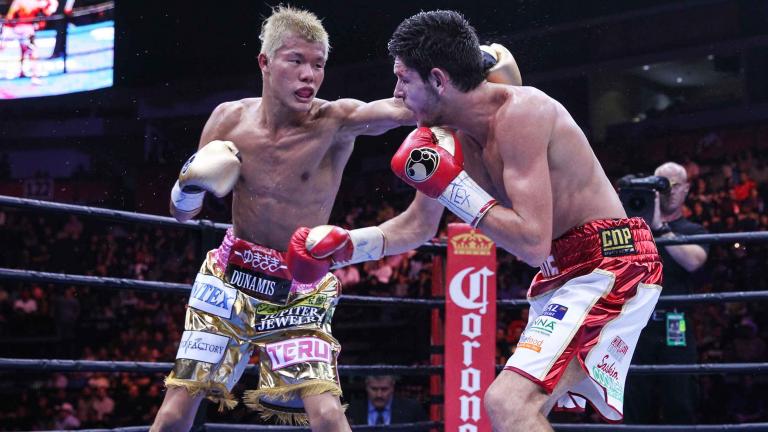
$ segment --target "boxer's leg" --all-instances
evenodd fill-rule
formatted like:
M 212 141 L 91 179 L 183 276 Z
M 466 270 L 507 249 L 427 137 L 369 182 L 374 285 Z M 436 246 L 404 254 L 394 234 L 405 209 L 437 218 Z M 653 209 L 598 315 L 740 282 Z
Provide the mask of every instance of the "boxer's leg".
M 167 391 L 161 406 L 150 429 L 151 432 L 164 432 L 189 431 L 191 427 L 199 406 L 204 396 L 201 392 L 193 397 L 185 388 L 179 387 L 170 387 Z
M 344 414 L 344 410 L 341 404 L 339 397 L 331 393 L 326 392 L 318 395 L 304 396 L 302 398 L 304 404 L 304 408 L 308 416 L 310 425 L 313 432 L 341 432 L 352 431 Z
M 494 431 L 512 431 L 541 432 L 553 430 L 541 411 L 549 396 L 541 386 L 515 372 L 503 370 L 494 381 L 484 395 L 484 404 Z
M 543 406 L 541 412 L 545 416 L 547 416 L 560 398 L 566 395 L 571 388 L 576 384 L 584 380 L 587 376 L 575 356 L 574 356 L 568 365 L 563 375 L 547 401 Z
M 331 321 L 340 289 L 340 284 L 335 276 L 329 274 L 315 285 L 301 284 L 294 286 L 293 292 L 304 292 L 285 306 L 263 305 L 258 310 L 255 329 L 269 329 L 255 334 L 254 341 L 260 360 L 260 375 L 259 388 L 245 392 L 244 401 L 251 408 L 259 411 L 264 419 L 274 418 L 278 423 L 293 424 L 310 424 L 314 430 L 345 431 L 350 430 L 339 399 L 342 391 L 338 381 L 337 358 L 341 347 L 331 333 Z M 292 321 L 288 317 L 299 318 Z

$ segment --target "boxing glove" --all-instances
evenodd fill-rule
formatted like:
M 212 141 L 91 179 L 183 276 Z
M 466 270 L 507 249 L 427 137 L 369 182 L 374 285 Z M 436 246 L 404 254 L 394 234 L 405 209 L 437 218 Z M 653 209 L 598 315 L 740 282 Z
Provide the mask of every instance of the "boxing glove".
M 436 199 L 447 208 L 475 228 L 482 217 L 498 202 L 471 179 L 463 169 L 463 157 L 460 143 L 454 132 L 440 127 L 420 127 L 410 133 L 391 160 L 391 168 L 396 175 L 413 187 L 431 198 Z
M 223 197 L 232 190 L 240 174 L 241 159 L 238 150 L 232 142 L 215 140 L 207 144 L 190 157 L 181 169 L 178 180 L 172 189 L 171 198 L 175 207 L 182 212 L 195 212 L 201 208 L 205 192 L 210 192 L 219 197 Z
M 487 70 L 486 80 L 490 82 L 521 86 L 522 82 L 521 74 L 513 56 L 507 48 L 499 44 L 494 43 L 490 45 L 481 45 L 480 48 L 483 54 L 483 59 L 484 69 Z
M 340 227 L 329 225 L 323 225 L 311 229 L 304 227 L 297 229 L 291 237 L 286 257 L 288 268 L 294 280 L 304 283 L 312 283 L 324 276 L 330 269 L 360 262 L 380 259 L 384 254 L 384 233 L 377 227 L 370 227 L 348 231 Z

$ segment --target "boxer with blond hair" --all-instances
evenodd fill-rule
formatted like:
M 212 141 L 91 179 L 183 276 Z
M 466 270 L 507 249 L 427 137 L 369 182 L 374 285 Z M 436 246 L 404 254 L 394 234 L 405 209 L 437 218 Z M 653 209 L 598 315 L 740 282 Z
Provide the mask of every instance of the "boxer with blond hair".
M 326 224 L 357 135 L 378 135 L 398 126 L 415 123 L 414 115 L 399 99 L 392 98 L 366 103 L 351 99 L 328 101 L 315 98 L 322 83 L 329 50 L 328 35 L 319 19 L 310 12 L 280 5 L 263 23 L 258 61 L 263 80 L 262 97 L 225 103 L 215 108 L 202 133 L 198 151 L 185 164 L 171 193 L 171 213 L 179 220 L 189 220 L 201 210 L 206 192 L 221 197 L 231 192 L 233 222 L 220 247 L 209 252 L 197 276 L 189 300 L 184 330 L 173 370 L 166 380 L 168 391 L 151 430 L 188 430 L 201 400 L 205 397 L 227 408 L 238 404 L 231 392 L 255 351 L 259 357 L 259 388 L 245 392 L 245 403 L 282 423 L 309 424 L 314 431 L 350 431 L 343 412 L 337 366 L 340 345 L 331 332 L 331 321 L 340 291 L 339 281 L 328 271 L 307 283 L 299 283 L 288 270 L 284 252 L 296 227 Z M 503 68 L 517 68 L 510 56 L 502 58 L 497 47 L 491 50 L 490 66 L 496 80 L 520 75 Z

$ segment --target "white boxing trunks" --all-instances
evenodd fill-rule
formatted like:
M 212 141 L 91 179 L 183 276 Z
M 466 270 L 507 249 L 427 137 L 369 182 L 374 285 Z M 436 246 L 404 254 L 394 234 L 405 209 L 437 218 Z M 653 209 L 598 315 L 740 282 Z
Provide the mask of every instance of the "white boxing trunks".
M 558 401 L 558 407 L 570 410 L 584 409 L 587 399 L 607 421 L 620 421 L 623 417 L 624 383 L 638 338 L 653 311 L 661 290 L 662 265 L 650 230 L 641 218 L 598 220 L 570 230 L 553 242 L 551 255 L 534 279 L 528 293 L 530 305 L 529 321 L 513 354 L 504 369 L 516 372 L 538 384 L 551 394 L 574 356 L 587 376 L 569 389 Z

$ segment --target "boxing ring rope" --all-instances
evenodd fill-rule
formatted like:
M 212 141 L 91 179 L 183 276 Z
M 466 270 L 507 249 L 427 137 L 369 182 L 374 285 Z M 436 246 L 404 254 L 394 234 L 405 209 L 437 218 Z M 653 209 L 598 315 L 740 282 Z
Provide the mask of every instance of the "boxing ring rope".
M 212 228 L 224 230 L 232 226 L 231 224 L 219 223 L 204 219 L 184 222 L 180 222 L 171 217 L 162 216 L 133 212 L 53 202 L 0 195 L 0 206 L 37 210 L 44 210 L 55 213 L 72 214 L 87 216 L 96 216 L 101 218 L 124 222 L 150 223 L 164 226 L 205 229 Z M 747 243 L 756 242 L 768 242 L 768 231 L 751 232 L 727 233 L 692 235 L 685 236 L 681 235 L 674 238 L 659 238 L 655 241 L 659 246 L 686 244 L 713 244 L 743 242 Z M 442 252 L 446 242 L 427 242 L 418 249 L 424 252 Z
M 580 425 L 570 424 L 558 424 L 552 424 L 556 431 L 605 431 L 618 429 L 629 432 L 646 432 L 650 430 L 657 432 L 703 431 L 765 431 L 768 423 L 713 425 L 615 425 L 589 424 Z M 267 431 L 304 432 L 310 430 L 305 427 L 241 425 L 229 424 L 206 423 L 194 431 L 207 432 L 258 431 Z M 403 423 L 395 425 L 381 426 L 369 426 L 355 425 L 350 427 L 355 431 L 374 431 L 378 432 L 394 430 L 411 430 L 418 431 L 426 428 L 443 426 L 441 422 L 422 422 L 418 423 Z M 109 429 L 83 429 L 78 432 L 102 432 L 106 431 L 125 432 L 141 432 L 148 431 L 150 427 L 140 426 Z
M 173 367 L 173 362 L 148 362 L 81 360 L 0 358 L 0 370 L 60 372 L 112 372 L 165 373 Z M 630 373 L 634 375 L 689 374 L 741 374 L 768 373 L 768 362 L 762 363 L 726 363 L 692 364 L 644 365 L 630 365 Z M 419 376 L 443 373 L 443 366 L 409 365 L 338 365 L 340 375 L 351 376 L 378 375 L 392 374 L 397 375 Z M 257 365 L 250 365 L 245 368 L 245 374 L 258 374 L 259 370 Z M 503 370 L 503 365 L 496 365 L 497 372 Z
M 206 423 L 191 429 L 196 432 L 221 432 L 244 431 L 264 431 L 303 432 L 310 431 L 309 427 L 289 426 L 261 425 L 235 424 Z M 427 422 L 403 423 L 382 426 L 354 425 L 350 426 L 353 431 L 368 432 L 380 432 L 393 430 L 404 431 L 423 431 L 428 429 L 442 426 L 442 422 L 438 422 L 426 421 Z M 106 431 L 121 432 L 142 432 L 149 431 L 149 426 L 137 426 L 135 427 L 126 427 L 110 429 L 81 429 L 77 432 L 102 432 Z
M 158 292 L 188 293 L 191 289 L 190 285 L 180 283 L 151 281 L 121 278 L 76 275 L 6 268 L 0 267 L 0 280 L 8 280 L 60 284 L 73 284 L 99 288 L 111 288 Z M 697 303 L 734 302 L 768 299 L 768 291 L 742 291 L 738 292 L 726 292 L 660 296 L 659 303 Z M 430 299 L 395 297 L 360 296 L 343 294 L 339 299 L 341 303 L 346 304 L 379 306 L 384 305 L 439 307 L 445 306 L 445 299 Z M 497 301 L 497 306 L 507 308 L 516 308 L 528 306 L 527 299 L 503 299 Z
M 168 217 L 116 210 L 20 198 L 0 195 L 0 206 L 38 211 L 43 210 L 59 214 L 90 216 L 121 222 L 147 223 L 167 227 L 196 229 L 205 232 L 225 230 L 232 225 L 203 220 L 180 222 Z M 186 293 L 192 288 L 187 284 L 67 274 L 4 268 L 0 268 L 0 280 L 6 280 L 87 286 L 98 288 L 109 288 Z M 0 371 L 71 372 L 86 371 L 153 373 L 165 373 L 174 365 L 169 362 L 162 363 L 146 362 L 0 358 Z M 692 364 L 630 365 L 630 373 L 647 375 L 670 374 L 768 374 L 768 363 L 719 363 L 715 364 Z M 699 425 L 556 424 L 552 424 L 557 431 L 606 430 L 641 431 L 745 431 L 768 430 L 768 423 Z M 768 241 L 768 232 L 743 232 L 737 233 L 691 235 L 656 239 L 657 245 L 694 244 L 748 243 Z M 339 374 L 344 375 L 393 374 L 402 375 L 431 375 L 442 374 L 443 366 L 371 365 L 339 365 Z M 658 303 L 705 303 L 731 301 L 768 300 L 768 291 L 746 292 L 730 292 L 661 296 Z M 339 299 L 340 303 L 368 306 L 400 306 L 442 308 L 446 304 L 444 299 L 428 299 L 342 295 Z M 307 431 L 302 427 L 221 424 L 208 423 L 197 429 L 206 431 L 259 430 Z M 441 422 L 418 423 L 377 426 L 352 426 L 354 431 L 409 430 L 421 430 L 442 426 Z M 446 244 L 442 242 L 429 242 L 417 250 L 429 253 L 444 253 Z M 498 307 L 513 308 L 528 306 L 527 300 L 521 299 L 497 300 Z M 147 426 L 111 429 L 117 431 L 147 431 Z M 248 374 L 259 373 L 256 365 L 250 365 L 245 369 Z M 496 370 L 504 368 L 498 364 Z

